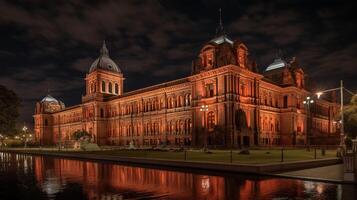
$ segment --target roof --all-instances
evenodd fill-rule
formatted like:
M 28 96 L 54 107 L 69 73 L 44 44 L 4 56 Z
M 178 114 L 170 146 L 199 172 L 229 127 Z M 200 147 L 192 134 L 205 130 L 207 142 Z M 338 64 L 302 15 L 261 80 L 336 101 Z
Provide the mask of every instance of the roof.
M 40 101 L 42 102 L 52 102 L 59 103 L 59 101 L 50 95 L 49 94 Z
M 100 51 L 100 55 L 92 64 L 90 68 L 89 72 L 91 72 L 97 69 L 102 69 L 119 73 L 121 73 L 121 71 L 120 69 L 114 61 L 109 57 L 109 53 L 104 40 L 103 43 L 102 47 Z
M 216 44 L 221 44 L 225 42 L 230 43 L 232 45 L 233 45 L 233 41 L 232 40 L 228 38 L 226 34 L 222 34 L 224 35 L 221 35 L 212 39 L 212 40 L 209 41 L 212 42 Z
M 276 69 L 282 68 L 288 65 L 287 64 L 284 60 L 283 60 L 280 58 L 276 58 L 273 63 L 272 63 L 267 67 L 265 71 L 268 71 Z

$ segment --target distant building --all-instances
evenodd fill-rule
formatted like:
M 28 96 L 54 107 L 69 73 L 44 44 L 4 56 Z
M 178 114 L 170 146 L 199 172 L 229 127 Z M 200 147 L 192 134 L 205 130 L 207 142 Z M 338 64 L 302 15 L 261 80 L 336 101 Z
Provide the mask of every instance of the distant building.
M 266 69 L 262 74 L 258 72 L 256 63 L 248 57 L 248 47 L 238 39 L 234 41 L 222 32 L 205 44 L 192 64 L 192 74 L 188 77 L 129 92 L 123 92 L 124 76 L 118 65 L 110 58 L 105 42 L 101 48 L 100 55 L 92 64 L 86 77 L 86 91 L 81 104 L 66 108 L 64 104 L 49 95 L 37 103 L 34 117 L 36 138 L 44 145 L 49 145 L 71 140 L 71 134 L 77 130 L 86 130 L 94 137 L 94 141 L 100 145 L 128 145 L 131 141 L 136 145 L 186 145 L 193 146 L 214 145 L 218 146 L 281 145 L 326 144 L 337 144 L 339 139 L 338 125 L 334 119 L 339 109 L 335 103 L 324 100 L 317 100 L 311 105 L 312 117 L 310 122 L 312 128 L 310 132 L 307 131 L 308 119 L 307 111 L 303 102 L 307 96 L 314 96 L 306 88 L 305 73 L 294 57 L 289 63 L 278 57 Z

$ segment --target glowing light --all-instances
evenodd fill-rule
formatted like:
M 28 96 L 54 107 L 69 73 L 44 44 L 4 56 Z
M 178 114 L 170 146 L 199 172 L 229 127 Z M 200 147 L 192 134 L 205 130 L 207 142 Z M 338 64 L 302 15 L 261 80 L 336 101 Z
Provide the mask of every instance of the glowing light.
M 208 105 L 202 105 L 200 109 L 200 111 L 208 111 Z
M 324 189 L 323 190 L 323 185 L 322 184 L 318 184 L 316 187 L 316 191 L 320 194 L 322 194 Z
M 318 100 L 320 97 L 320 96 L 324 93 L 320 92 L 318 92 L 316 93 Z
M 207 191 L 208 190 L 210 186 L 210 182 L 208 177 L 203 177 L 205 178 L 202 178 L 201 182 L 201 186 L 204 191 Z

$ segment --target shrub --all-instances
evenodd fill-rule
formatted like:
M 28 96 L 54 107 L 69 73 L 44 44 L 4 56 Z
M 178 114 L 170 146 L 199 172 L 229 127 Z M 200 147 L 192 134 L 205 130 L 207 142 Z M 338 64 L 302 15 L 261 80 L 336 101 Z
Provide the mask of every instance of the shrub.
M 76 131 L 72 134 L 72 137 L 77 141 L 83 137 L 88 137 L 90 138 L 91 136 L 87 131 L 83 130 L 78 130 Z

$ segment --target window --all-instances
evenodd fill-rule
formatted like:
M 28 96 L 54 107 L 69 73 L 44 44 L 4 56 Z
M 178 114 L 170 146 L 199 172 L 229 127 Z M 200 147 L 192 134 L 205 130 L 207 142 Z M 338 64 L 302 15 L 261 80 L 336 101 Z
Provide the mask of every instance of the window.
M 105 81 L 102 81 L 102 92 L 106 92 L 106 86 Z
M 115 84 L 115 94 L 118 94 L 119 92 L 118 84 Z
M 48 121 L 49 120 L 45 119 L 45 126 L 48 126 Z
M 241 91 L 240 92 L 241 96 L 245 96 L 246 95 L 245 92 L 245 85 L 243 84 L 242 83 L 240 89 Z
M 212 111 L 208 113 L 207 118 L 207 125 L 208 129 L 213 129 L 215 124 L 215 120 L 214 111 L 213 113 Z
M 103 118 L 104 116 L 104 110 L 102 109 L 100 109 L 100 117 Z
M 214 95 L 214 85 L 212 84 L 207 84 L 206 87 L 206 97 L 213 97 Z
M 109 83 L 109 85 L 108 90 L 109 88 L 109 93 L 110 93 L 114 92 L 112 90 L 112 83 Z
M 284 96 L 283 107 L 283 108 L 287 108 L 288 106 L 288 96 Z

